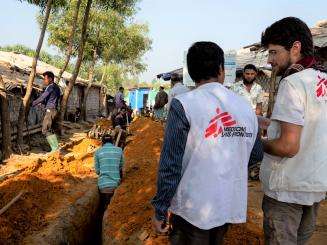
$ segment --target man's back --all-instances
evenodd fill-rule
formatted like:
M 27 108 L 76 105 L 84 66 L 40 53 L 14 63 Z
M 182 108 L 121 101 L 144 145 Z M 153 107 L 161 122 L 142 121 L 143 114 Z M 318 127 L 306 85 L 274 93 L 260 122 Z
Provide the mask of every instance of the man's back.
M 182 177 L 175 195 L 171 203 L 172 212 L 179 215 L 194 225 L 202 229 L 208 229 L 228 223 L 236 223 L 245 222 L 247 194 L 247 166 L 257 133 L 257 119 L 250 106 L 241 98 L 217 83 L 207 83 L 188 93 L 175 97 L 181 102 L 190 126 L 183 159 Z
M 123 163 L 123 154 L 121 148 L 117 147 L 110 143 L 107 143 L 95 152 L 95 170 L 99 176 L 98 183 L 99 189 L 108 188 L 106 187 L 114 188 L 118 186 L 120 182 L 121 176 L 120 178 L 120 173 Z

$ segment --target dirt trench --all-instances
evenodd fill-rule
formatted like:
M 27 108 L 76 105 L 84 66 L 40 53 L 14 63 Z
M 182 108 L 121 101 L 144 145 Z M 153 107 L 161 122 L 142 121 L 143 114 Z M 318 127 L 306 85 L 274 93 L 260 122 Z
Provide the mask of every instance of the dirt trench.
M 93 167 L 93 152 L 99 145 L 98 141 L 85 138 L 84 139 L 74 142 L 66 147 L 66 153 L 63 157 L 56 154 L 50 154 L 47 156 L 34 157 L 28 164 L 28 156 L 25 160 L 26 162 L 22 171 L 18 175 L 9 177 L 0 182 L 0 206 L 1 208 L 22 190 L 26 190 L 23 196 L 4 213 L 0 217 L 0 244 L 84 244 L 92 236 L 96 233 L 96 229 L 101 229 L 95 225 L 102 223 L 98 213 L 99 197 L 97 187 L 97 177 L 94 172 Z M 22 163 L 11 162 L 13 165 Z M 101 236 L 99 232 L 98 237 Z
M 168 244 L 168 237 L 157 236 L 152 232 L 151 221 L 153 210 L 150 201 L 155 194 L 158 163 L 163 140 L 164 129 L 162 125 L 149 119 L 142 118 L 133 123 L 131 130 L 133 137 L 129 139 L 128 145 L 125 149 L 125 163 L 126 175 L 120 187 L 117 189 L 109 207 L 104 215 L 103 222 L 103 230 L 102 234 L 103 244 L 163 244 Z M 232 225 L 229 230 L 225 239 L 225 245 L 263 244 L 263 234 L 260 214 L 250 210 L 248 214 L 248 223 L 240 225 Z

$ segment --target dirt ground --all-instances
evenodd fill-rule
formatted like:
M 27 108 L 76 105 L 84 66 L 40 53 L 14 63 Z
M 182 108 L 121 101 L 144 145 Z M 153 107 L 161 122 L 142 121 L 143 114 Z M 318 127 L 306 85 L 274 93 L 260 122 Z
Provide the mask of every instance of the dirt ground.
M 111 203 L 104 216 L 103 223 L 103 244 L 168 244 L 168 237 L 156 236 L 153 232 L 151 226 L 151 218 L 153 214 L 153 210 L 150 201 L 155 194 L 157 169 L 163 140 L 163 127 L 160 123 L 149 120 L 151 119 L 140 118 L 133 123 L 130 130 L 133 135 L 129 140 L 127 147 L 125 149 L 125 169 L 126 173 L 122 183 L 116 191 Z M 261 209 L 262 192 L 258 181 L 251 181 L 249 184 L 248 220 L 246 224 L 238 225 L 232 225 L 229 229 L 224 242 L 227 245 L 264 244 L 263 237 L 262 223 L 263 215 Z M 310 244 L 326 244 L 322 242 L 327 240 L 327 203 L 323 203 L 319 215 L 317 230 Z
M 22 197 L 3 214 L 0 217 L 0 244 L 20 244 L 25 237 L 35 232 L 39 232 L 46 227 L 66 208 L 84 195 L 91 187 L 96 185 L 96 176 L 93 170 L 93 157 L 92 152 L 99 146 L 99 142 L 95 140 L 85 138 L 85 133 L 83 138 L 81 138 L 70 146 L 66 148 L 65 155 L 61 157 L 57 154 L 50 154 L 46 155 L 38 154 L 33 154 L 32 156 L 14 157 L 7 162 L 7 168 L 2 167 L 2 174 L 14 170 L 18 171 L 18 175 L 14 176 L 9 176 L 0 182 L 0 207 L 4 206 L 23 189 L 25 192 Z

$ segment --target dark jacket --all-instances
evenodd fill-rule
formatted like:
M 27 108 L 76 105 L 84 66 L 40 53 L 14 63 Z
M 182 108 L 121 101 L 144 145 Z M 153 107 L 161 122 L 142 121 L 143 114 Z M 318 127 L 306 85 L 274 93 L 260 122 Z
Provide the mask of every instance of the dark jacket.
M 45 90 L 38 99 L 35 100 L 32 104 L 32 106 L 35 106 L 41 103 L 44 104 L 46 109 L 57 109 L 60 97 L 60 90 L 59 86 L 55 83 L 52 83 L 48 85 Z

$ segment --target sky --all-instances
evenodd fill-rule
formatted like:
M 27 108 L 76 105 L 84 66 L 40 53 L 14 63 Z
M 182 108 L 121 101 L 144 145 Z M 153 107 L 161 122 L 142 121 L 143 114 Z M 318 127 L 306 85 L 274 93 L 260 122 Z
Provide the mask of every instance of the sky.
M 140 75 L 140 81 L 149 82 L 158 74 L 182 67 L 183 57 L 184 52 L 196 41 L 214 41 L 225 50 L 238 49 L 250 44 L 260 41 L 260 36 L 263 30 L 274 22 L 284 17 L 291 16 L 299 17 L 311 27 L 319 20 L 327 18 L 326 10 L 327 6 L 327 0 L 260 0 L 190 0 L 140 0 L 138 6 L 139 10 L 135 18 L 136 22 L 149 24 L 149 35 L 153 42 L 152 48 L 144 57 L 144 61 L 147 65 L 147 71 Z M 36 15 L 40 9 L 32 5 L 16 0 L 1 0 L 0 31 L 0 46 L 16 44 L 23 44 L 32 48 L 36 47 L 40 30 L 36 22 Z M 55 53 L 56 49 L 47 45 L 45 40 L 43 49 L 51 53 Z

